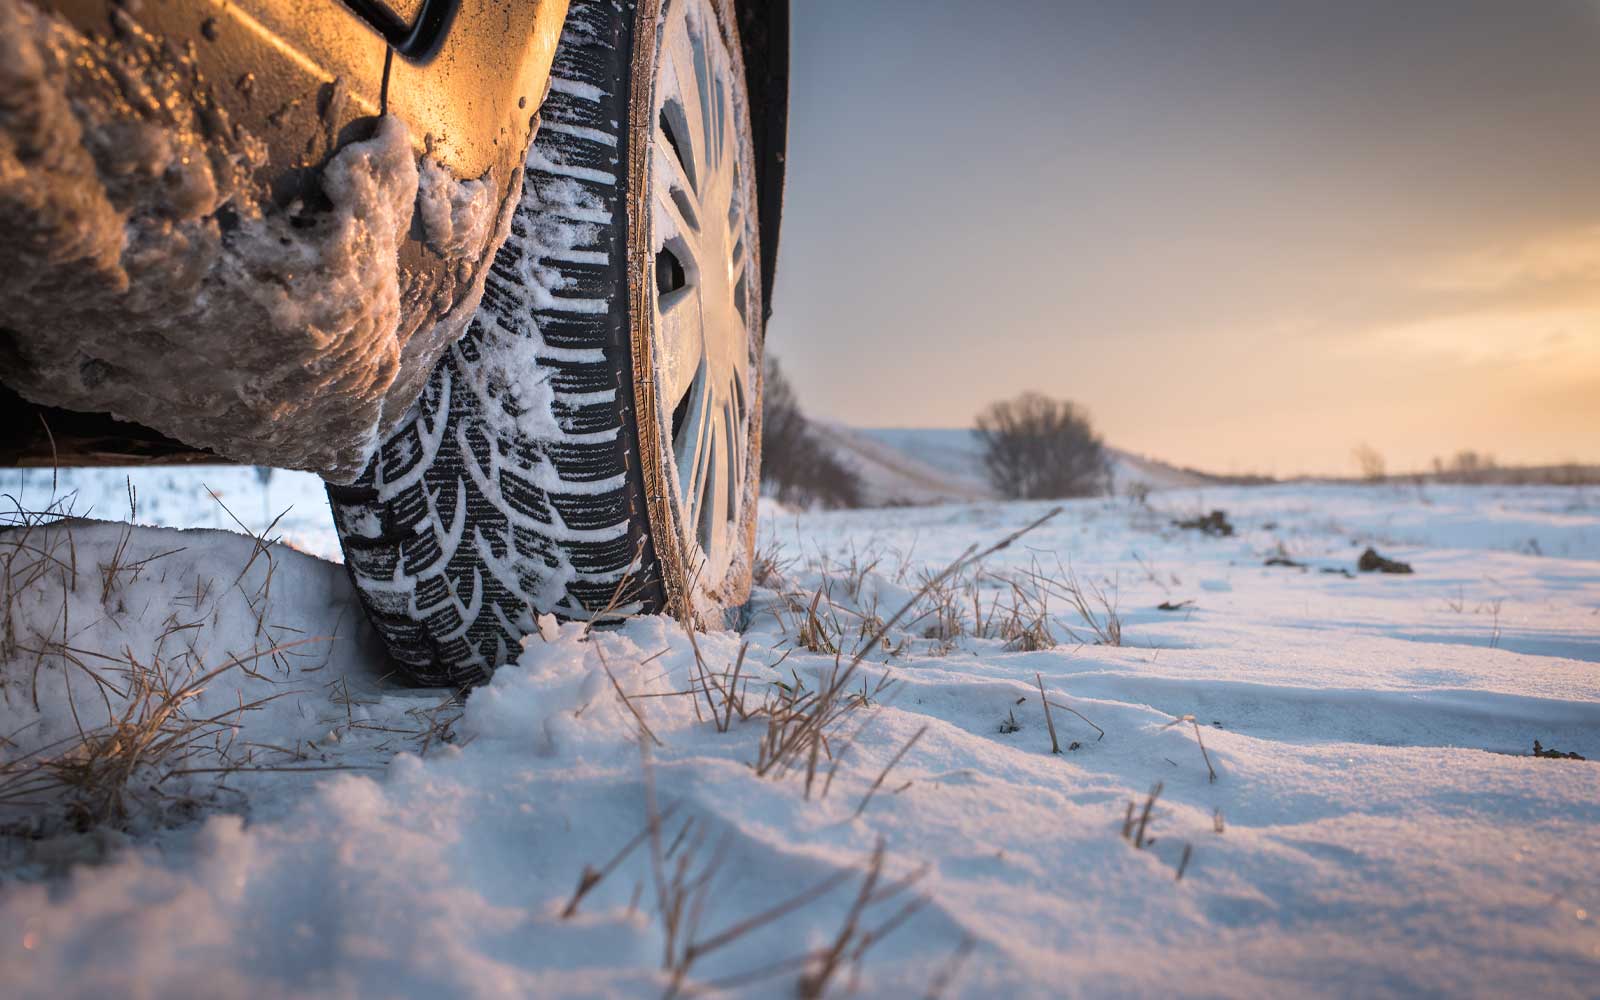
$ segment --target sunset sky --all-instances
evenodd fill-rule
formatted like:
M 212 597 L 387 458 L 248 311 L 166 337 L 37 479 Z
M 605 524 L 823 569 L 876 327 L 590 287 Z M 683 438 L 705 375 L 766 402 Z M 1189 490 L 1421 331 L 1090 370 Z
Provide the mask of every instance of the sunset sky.
M 965 426 L 984 404 L 1029 388 L 1083 402 L 1112 445 L 1222 472 L 1352 473 L 1351 449 L 1367 441 L 1401 471 L 1469 446 L 1511 462 L 1600 461 L 1600 2 L 1431 0 L 1323 3 L 1124 0 L 946 3 L 881 0 L 801 0 L 795 3 L 790 175 L 775 317 L 768 335 L 810 414 L 864 426 Z

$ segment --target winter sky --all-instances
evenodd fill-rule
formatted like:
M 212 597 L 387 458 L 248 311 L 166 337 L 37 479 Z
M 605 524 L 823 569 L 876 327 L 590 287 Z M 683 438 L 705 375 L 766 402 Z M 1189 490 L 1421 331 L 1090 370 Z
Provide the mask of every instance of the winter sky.
M 1401 470 L 1469 446 L 1511 461 L 1600 460 L 1600 4 L 1589 0 L 1359 0 L 1324 2 L 800 0 L 795 9 L 790 174 L 776 315 L 768 337 L 812 414 L 869 426 L 964 426 L 986 402 L 1030 388 L 1084 402 L 1111 443 L 1166 459 L 1226 471 L 1352 473 L 1351 448 L 1368 441 Z

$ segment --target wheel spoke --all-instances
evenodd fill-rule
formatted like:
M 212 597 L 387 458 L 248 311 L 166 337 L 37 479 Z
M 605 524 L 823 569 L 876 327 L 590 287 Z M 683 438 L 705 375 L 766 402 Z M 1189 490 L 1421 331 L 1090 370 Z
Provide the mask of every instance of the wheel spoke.
M 746 426 L 747 410 L 744 404 L 744 382 L 740 368 L 736 366 L 733 371 L 733 382 L 730 402 L 732 421 L 730 426 L 737 430 Z M 748 470 L 749 448 L 735 448 L 734 452 L 735 462 L 733 484 L 736 489 L 745 482 Z
M 686 152 L 693 162 L 692 170 L 696 177 L 707 177 L 709 163 L 705 152 L 708 134 L 704 94 L 698 69 L 701 61 L 696 51 L 697 46 L 685 36 L 680 45 L 671 46 L 671 71 L 676 82 L 686 127 L 686 134 L 678 138 L 690 148 Z M 685 61 L 690 62 L 688 67 L 681 64 Z
M 688 168 L 674 152 L 672 145 L 658 126 L 655 140 L 658 166 L 665 166 L 667 173 L 665 184 L 657 187 L 656 197 L 661 198 L 664 189 L 670 191 L 673 201 L 683 200 L 679 203 L 680 214 L 689 216 L 694 232 L 699 230 L 699 205 L 702 201 L 695 179 L 689 172 Z M 686 203 L 688 211 L 682 211 Z
M 696 80 L 700 114 L 700 141 L 697 154 L 700 158 L 699 162 L 709 167 L 713 161 L 713 143 L 715 135 L 713 99 L 714 95 L 709 55 L 702 40 L 695 39 L 692 45 L 694 60 L 694 75 Z
M 714 429 L 712 441 L 712 467 L 705 483 L 710 503 L 702 510 L 701 543 L 708 551 L 714 549 L 728 519 L 730 474 L 734 463 L 731 449 L 732 437 L 727 406 L 718 401 L 713 413 Z
M 669 409 L 675 409 L 692 387 L 705 353 L 704 328 L 700 298 L 695 288 L 685 288 L 662 297 L 657 325 L 659 341 L 666 348 L 661 357 L 663 388 Z
M 689 126 L 681 104 L 677 99 L 665 103 L 656 122 L 656 133 L 652 140 L 667 159 L 673 161 L 670 165 L 680 176 L 680 182 L 698 195 L 700 191 L 700 176 L 696 171 L 695 159 L 692 154 L 692 147 L 685 149 L 690 136 Z M 663 122 L 671 131 L 670 137 L 663 127 Z
M 713 124 L 714 134 L 716 138 L 714 162 L 720 167 L 725 166 L 729 161 L 731 117 L 728 113 L 726 88 L 723 80 L 719 79 L 714 83 L 715 99 L 715 120 Z M 718 170 L 719 174 L 725 176 L 727 170 Z
M 685 526 L 692 530 L 699 522 L 700 511 L 703 504 L 706 475 L 708 468 L 713 428 L 710 413 L 711 392 L 709 384 L 703 380 L 690 404 L 692 416 L 683 430 L 683 442 L 686 447 L 678 453 L 680 476 L 680 486 L 688 508 L 685 518 Z
M 685 266 L 698 265 L 698 238 L 701 231 L 699 216 L 690 200 L 693 196 L 661 186 L 656 189 L 654 201 L 667 215 L 676 235 L 683 237 L 690 260 L 684 261 Z
M 729 285 L 736 289 L 745 278 L 747 256 L 742 239 L 738 239 L 734 246 L 732 253 L 732 259 L 729 274 Z

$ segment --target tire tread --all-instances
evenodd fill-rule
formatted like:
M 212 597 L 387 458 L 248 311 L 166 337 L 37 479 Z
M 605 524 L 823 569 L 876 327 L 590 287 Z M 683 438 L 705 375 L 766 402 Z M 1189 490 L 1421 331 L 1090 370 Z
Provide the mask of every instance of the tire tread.
M 530 153 L 510 234 L 491 265 L 479 311 L 464 338 L 444 355 L 415 406 L 354 485 L 328 487 L 351 578 L 398 667 L 418 683 L 459 685 L 481 682 L 516 650 L 540 612 L 582 619 L 604 609 L 628 577 L 632 611 L 656 611 L 663 605 L 634 446 L 624 193 L 628 79 L 634 5 L 603 0 L 573 0 L 552 70 L 552 85 Z M 519 432 L 498 440 L 481 410 L 487 399 L 472 388 L 487 338 L 510 335 L 533 340 L 540 369 L 529 376 L 549 380 L 559 435 L 554 441 Z M 579 238 L 569 246 L 548 250 L 554 225 Z M 593 300 L 606 300 L 604 312 L 586 312 Z

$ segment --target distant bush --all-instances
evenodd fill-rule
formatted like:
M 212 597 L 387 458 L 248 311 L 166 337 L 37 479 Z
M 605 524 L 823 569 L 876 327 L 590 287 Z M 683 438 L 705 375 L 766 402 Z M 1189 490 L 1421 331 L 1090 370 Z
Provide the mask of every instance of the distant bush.
M 795 392 L 781 371 L 776 359 L 769 355 L 766 365 L 762 410 L 762 480 L 766 491 L 783 503 L 806 507 L 818 505 L 832 508 L 857 507 L 862 505 L 862 487 L 857 473 L 842 462 L 819 440 L 801 411 Z
M 1387 478 L 1387 464 L 1383 454 L 1366 442 L 1353 449 L 1352 458 L 1358 468 L 1363 479 L 1369 482 L 1380 483 Z
M 1055 400 L 1036 393 L 1026 393 L 1011 400 L 992 404 L 976 418 L 976 431 L 984 446 L 984 462 L 992 484 L 1005 498 L 1038 499 L 1089 496 L 1104 493 L 1111 479 L 1102 441 L 1095 433 L 1085 410 L 1069 400 Z
M 1427 479 L 1441 483 L 1516 485 L 1560 485 L 1571 486 L 1600 485 L 1600 465 L 1569 462 L 1550 465 L 1501 465 L 1492 455 L 1472 450 L 1462 450 L 1447 459 L 1435 457 L 1432 461 L 1432 470 Z
M 1441 481 L 1466 483 L 1485 482 L 1497 479 L 1498 464 L 1492 455 L 1468 449 L 1458 452 L 1448 460 L 1434 458 L 1432 463 L 1435 478 Z

